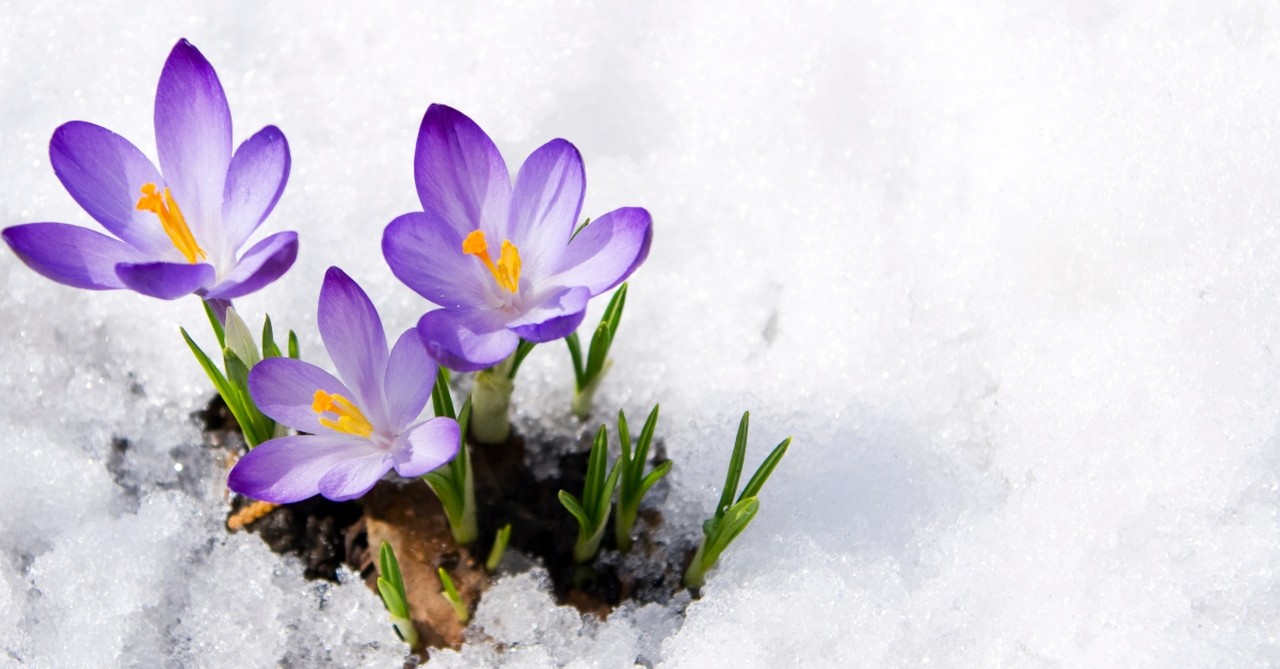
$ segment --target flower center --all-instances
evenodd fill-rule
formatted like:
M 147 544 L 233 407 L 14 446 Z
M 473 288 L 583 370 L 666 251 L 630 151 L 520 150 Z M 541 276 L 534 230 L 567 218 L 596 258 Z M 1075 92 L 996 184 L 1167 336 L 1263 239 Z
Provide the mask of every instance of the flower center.
M 142 197 L 138 201 L 136 208 L 141 211 L 150 211 L 156 214 L 160 221 L 162 228 L 176 248 L 182 253 L 189 263 L 196 264 L 197 258 L 202 259 L 207 257 L 205 251 L 199 247 L 192 234 L 179 207 L 166 186 L 162 194 L 154 183 L 146 183 L 141 188 Z
M 331 394 L 319 389 L 314 393 L 313 409 L 319 416 L 319 422 L 324 426 L 339 432 L 365 438 L 369 438 L 373 431 L 372 425 L 358 407 L 339 394 Z M 328 417 L 324 414 L 332 414 L 336 419 Z
M 462 250 L 464 254 L 473 255 L 480 259 L 491 273 L 499 286 L 514 294 L 518 291 L 521 268 L 521 261 L 517 247 L 507 239 L 503 241 L 499 258 L 496 266 L 490 257 L 485 236 L 481 230 L 474 230 L 462 241 Z

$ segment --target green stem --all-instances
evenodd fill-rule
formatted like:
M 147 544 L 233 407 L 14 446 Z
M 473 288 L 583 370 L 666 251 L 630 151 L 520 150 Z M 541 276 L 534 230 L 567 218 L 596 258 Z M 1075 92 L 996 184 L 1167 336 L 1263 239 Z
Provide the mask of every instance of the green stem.
M 574 560 L 578 563 L 585 563 L 590 561 L 598 552 L 603 537 L 606 523 L 601 522 L 600 525 L 592 535 L 588 536 L 579 535 L 579 540 L 575 543 L 574 554 Z
M 574 415 L 584 422 L 590 417 L 594 396 L 602 381 L 612 364 L 612 360 L 606 360 L 602 369 L 594 376 L 589 379 L 580 390 L 575 391 L 571 406 Z
M 472 415 L 470 423 L 470 432 L 473 439 L 482 444 L 504 444 L 510 436 L 509 408 L 514 385 L 509 376 L 510 359 L 502 363 L 476 374 L 472 394 Z
M 630 551 L 632 544 L 632 532 L 638 512 L 637 508 L 630 508 L 620 500 L 617 512 L 615 516 L 615 539 L 620 551 L 625 553 Z
M 696 553 L 687 571 L 685 572 L 683 580 L 686 587 L 692 589 L 701 589 L 705 584 L 706 569 L 703 564 L 704 551 L 706 543 L 705 537 L 700 543 Z

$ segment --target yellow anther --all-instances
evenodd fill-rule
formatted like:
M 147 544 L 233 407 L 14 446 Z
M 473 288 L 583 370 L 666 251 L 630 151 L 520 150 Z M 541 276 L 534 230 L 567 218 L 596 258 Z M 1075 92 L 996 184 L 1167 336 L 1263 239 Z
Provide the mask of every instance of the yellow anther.
M 484 233 L 479 230 L 474 230 L 462 241 L 462 250 L 464 254 L 473 255 L 480 259 L 491 273 L 499 286 L 514 294 L 518 291 L 521 268 L 521 261 L 517 247 L 508 240 L 504 240 L 502 245 L 498 263 L 495 265 L 489 253 L 486 239 Z
M 141 211 L 150 211 L 158 216 L 163 230 L 174 245 L 190 263 L 196 263 L 198 259 L 206 259 L 206 254 L 195 241 L 182 213 L 167 187 L 161 193 L 154 183 L 146 183 L 141 188 L 142 197 L 138 201 L 136 208 Z
M 361 410 L 344 397 L 338 394 L 331 394 L 319 389 L 314 393 L 313 404 L 313 411 L 320 415 L 319 422 L 324 426 L 339 432 L 367 438 L 373 433 L 373 427 Z M 325 416 L 326 412 L 335 415 L 337 420 Z

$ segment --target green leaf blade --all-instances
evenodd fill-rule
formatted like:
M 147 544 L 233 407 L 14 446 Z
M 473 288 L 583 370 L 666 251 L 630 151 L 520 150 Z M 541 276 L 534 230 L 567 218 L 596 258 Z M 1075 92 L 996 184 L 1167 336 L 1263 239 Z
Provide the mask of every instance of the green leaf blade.
M 749 412 L 744 412 L 740 422 L 722 494 L 716 509 L 716 515 L 723 515 L 733 502 L 737 492 L 737 487 L 743 468 L 748 437 L 749 421 Z
M 757 469 L 739 497 L 739 501 L 749 497 L 757 497 L 761 489 L 788 450 L 792 439 L 788 437 L 774 448 Z

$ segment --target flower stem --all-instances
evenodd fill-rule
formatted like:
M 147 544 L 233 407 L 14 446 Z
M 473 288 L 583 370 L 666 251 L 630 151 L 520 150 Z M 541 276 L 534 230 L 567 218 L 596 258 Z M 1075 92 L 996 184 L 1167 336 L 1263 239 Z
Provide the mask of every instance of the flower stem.
M 473 439 L 482 444 L 504 444 L 510 436 L 509 408 L 514 385 L 509 375 L 509 366 L 513 361 L 509 359 L 489 369 L 477 372 L 471 396 L 473 409 L 470 425 L 470 432 Z

